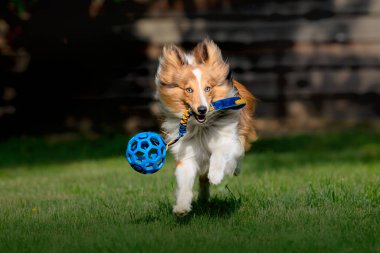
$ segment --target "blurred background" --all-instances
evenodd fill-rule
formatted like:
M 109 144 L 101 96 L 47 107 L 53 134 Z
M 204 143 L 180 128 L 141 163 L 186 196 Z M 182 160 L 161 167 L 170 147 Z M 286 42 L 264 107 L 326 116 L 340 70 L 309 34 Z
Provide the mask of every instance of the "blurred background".
M 160 0 L 156 1 L 140 0 L 100 0 L 64 1 L 42 0 L 0 0 L 0 139 L 19 136 L 75 133 L 90 137 L 110 133 L 124 133 L 128 135 L 144 130 L 155 130 L 159 129 L 157 105 L 153 98 L 155 73 L 162 46 L 167 43 L 175 43 L 189 50 L 207 35 L 216 42 L 231 65 L 236 79 L 246 85 L 259 101 L 256 112 L 259 135 L 286 134 L 296 132 L 307 132 L 356 128 L 380 128 L 380 0 L 269 0 L 265 1 L 231 0 Z

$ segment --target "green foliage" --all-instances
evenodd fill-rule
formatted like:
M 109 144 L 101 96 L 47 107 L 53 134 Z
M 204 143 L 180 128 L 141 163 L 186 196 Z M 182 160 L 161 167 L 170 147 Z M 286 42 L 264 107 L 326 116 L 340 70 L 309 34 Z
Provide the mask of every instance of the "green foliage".
M 194 202 L 193 212 L 183 219 L 175 218 L 171 212 L 175 186 L 173 161 L 170 157 L 163 169 L 154 175 L 141 175 L 130 169 L 124 157 L 124 149 L 128 138 L 121 136 L 105 137 L 94 141 L 86 140 L 67 141 L 58 143 L 39 138 L 13 139 L 0 144 L 0 252 L 190 252 L 380 252 L 380 133 L 351 132 L 338 134 L 308 135 L 260 140 L 246 156 L 240 177 L 226 178 L 221 185 L 212 187 L 212 199 L 206 204 Z

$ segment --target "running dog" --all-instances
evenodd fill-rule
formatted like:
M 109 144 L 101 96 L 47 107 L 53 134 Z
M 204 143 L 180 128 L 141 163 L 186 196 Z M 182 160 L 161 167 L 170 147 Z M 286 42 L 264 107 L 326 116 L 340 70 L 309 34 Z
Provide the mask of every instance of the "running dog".
M 254 127 L 254 118 L 255 98 L 243 85 L 233 79 L 231 68 L 223 59 L 220 49 L 213 41 L 206 39 L 201 42 L 190 52 L 186 52 L 174 45 L 164 46 L 156 76 L 157 96 L 159 100 L 163 117 L 162 129 L 168 141 L 178 136 L 178 125 L 184 111 L 190 109 L 193 115 L 188 122 L 186 135 L 170 148 L 176 160 L 176 169 L 175 173 L 177 182 L 176 201 L 172 211 L 179 216 L 183 216 L 190 212 L 193 195 L 193 187 L 195 179 L 199 176 L 199 191 L 198 200 L 205 201 L 209 198 L 209 184 L 218 185 L 225 175 L 237 175 L 239 171 L 239 162 L 252 141 L 256 139 L 256 133 Z M 218 100 L 236 96 L 240 97 L 246 101 L 246 106 L 240 110 L 233 110 L 211 111 L 211 103 Z

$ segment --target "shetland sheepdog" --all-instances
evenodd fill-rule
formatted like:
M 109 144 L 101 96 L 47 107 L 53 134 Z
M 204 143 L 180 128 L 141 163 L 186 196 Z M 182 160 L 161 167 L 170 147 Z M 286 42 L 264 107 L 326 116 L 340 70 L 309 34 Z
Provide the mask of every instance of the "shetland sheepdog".
M 225 175 L 237 175 L 239 171 L 239 161 L 250 146 L 250 142 L 256 138 L 253 115 L 255 106 L 255 98 L 243 85 L 233 79 L 231 68 L 223 59 L 220 49 L 213 41 L 206 39 L 201 42 L 190 52 L 186 52 L 174 45 L 164 46 L 156 75 L 157 97 L 160 102 L 163 119 L 162 130 L 166 137 L 167 141 L 175 139 L 178 135 L 178 126 L 184 111 L 190 107 L 193 115 L 188 121 L 187 132 L 175 145 L 171 146 L 171 150 L 176 160 L 176 169 L 175 173 L 177 182 L 176 201 L 172 211 L 179 216 L 186 215 L 191 209 L 194 182 L 197 176 L 199 177 L 199 188 L 198 201 L 206 201 L 209 196 L 209 184 L 218 185 Z M 246 106 L 240 110 L 231 110 L 211 111 L 210 104 L 214 101 L 234 96 L 238 96 L 246 100 Z

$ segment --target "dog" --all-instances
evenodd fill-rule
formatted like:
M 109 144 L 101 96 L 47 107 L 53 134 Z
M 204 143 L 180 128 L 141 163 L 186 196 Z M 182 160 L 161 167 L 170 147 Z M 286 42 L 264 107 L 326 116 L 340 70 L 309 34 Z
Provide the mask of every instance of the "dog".
M 172 211 L 179 216 L 183 216 L 191 211 L 193 194 L 193 187 L 196 177 L 199 176 L 199 190 L 198 201 L 206 201 L 209 197 L 209 184 L 218 185 L 225 175 L 237 175 L 240 169 L 239 162 L 250 145 L 250 142 L 256 139 L 256 133 L 254 127 L 254 112 L 256 101 L 253 95 L 241 84 L 233 79 L 231 68 L 223 59 L 219 47 L 211 40 L 207 38 L 195 46 L 192 51 L 187 52 L 174 45 L 164 46 L 162 54 L 160 58 L 155 81 L 157 90 L 156 95 L 158 99 L 163 117 L 162 130 L 168 140 L 175 139 L 178 135 L 178 126 L 184 111 L 190 107 L 193 116 L 188 121 L 186 135 L 170 148 L 176 160 L 176 168 L 175 172 L 177 184 L 176 195 L 176 202 Z M 232 110 L 212 111 L 210 106 L 211 102 L 237 95 L 246 101 L 246 106 L 240 110 Z

